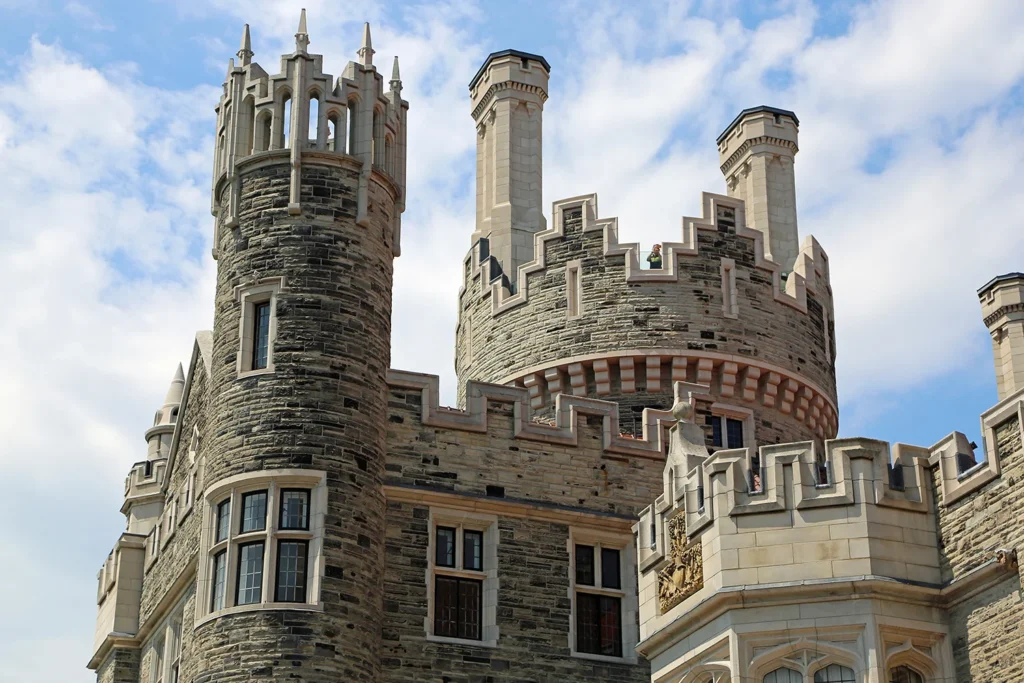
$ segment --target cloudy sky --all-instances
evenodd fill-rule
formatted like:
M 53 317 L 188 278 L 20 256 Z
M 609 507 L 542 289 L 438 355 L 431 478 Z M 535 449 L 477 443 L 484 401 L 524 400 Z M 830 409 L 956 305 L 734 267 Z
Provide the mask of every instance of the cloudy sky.
M 638 2 L 394 2 L 306 0 L 312 45 L 335 76 L 355 57 L 362 21 L 371 20 L 379 65 L 400 54 L 409 114 L 409 199 L 395 284 L 394 367 L 440 374 L 447 399 L 454 399 L 452 347 L 460 266 L 472 229 L 473 129 L 466 86 L 486 53 L 510 47 L 542 54 L 552 63 L 551 98 L 545 107 L 545 201 L 597 191 L 603 216 L 619 215 L 623 238 L 648 243 L 679 238 L 680 216 L 698 214 L 700 190 L 724 192 L 713 140 L 740 108 L 763 104 L 793 109 L 801 121 L 797 177 L 801 235 L 815 234 L 830 256 L 835 296 L 842 433 L 929 445 L 954 429 L 978 438 L 978 414 L 996 401 L 990 347 L 974 291 L 996 273 L 1024 269 L 1024 100 L 1024 4 L 1016 0 L 911 0 L 900 2 L 713 0 Z M 0 554 L 10 585 L 0 612 L 0 657 L 3 681 L 85 682 L 95 614 L 95 572 L 124 524 L 118 511 L 127 467 L 144 456 L 143 434 L 179 361 L 188 361 L 194 331 L 211 327 L 214 273 L 210 252 L 209 186 L 215 105 L 228 59 L 235 52 L 243 23 L 251 23 L 256 60 L 273 73 L 281 53 L 290 50 L 300 2 L 215 0 L 137 3 L 39 0 L 0 0 L 0 261 L 6 312 L 0 331 Z

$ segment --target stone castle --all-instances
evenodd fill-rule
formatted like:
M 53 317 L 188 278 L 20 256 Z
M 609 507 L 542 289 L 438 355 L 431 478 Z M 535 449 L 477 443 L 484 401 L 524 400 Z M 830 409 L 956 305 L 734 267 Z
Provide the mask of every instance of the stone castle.
M 798 239 L 793 163 L 798 149 L 798 117 L 764 105 L 742 111 L 717 139 L 727 193 L 702 195 L 702 217 L 684 218 L 677 241 L 664 243 L 661 268 L 652 268 L 637 244 L 619 242 L 617 220 L 599 215 L 596 194 L 555 201 L 548 226 L 542 206 L 541 129 L 551 67 L 543 57 L 513 50 L 491 53 L 469 85 L 477 133 L 476 222 L 465 263 L 455 355 L 460 408 L 440 406 L 437 376 L 390 369 L 393 258 L 398 257 L 405 201 L 408 112 L 396 57 L 388 84 L 376 69 L 368 25 L 357 57 L 336 80 L 310 52 L 304 11 L 291 53 L 272 76 L 253 61 L 248 29 L 227 74 L 218 111 L 212 202 L 217 277 L 214 330 L 197 333 L 187 371 L 180 367 L 146 437 L 148 452 L 129 472 L 122 509 L 128 523 L 98 572 L 98 618 L 91 667 L 103 683 L 246 681 L 494 683 L 604 681 L 619 683 L 901 683 L 1024 681 L 1024 608 L 1017 552 L 1024 540 L 1024 273 L 998 276 L 979 291 L 984 321 L 992 333 L 1000 402 L 982 416 L 982 452 L 957 431 L 929 448 L 837 436 L 836 346 L 828 257 L 814 238 Z

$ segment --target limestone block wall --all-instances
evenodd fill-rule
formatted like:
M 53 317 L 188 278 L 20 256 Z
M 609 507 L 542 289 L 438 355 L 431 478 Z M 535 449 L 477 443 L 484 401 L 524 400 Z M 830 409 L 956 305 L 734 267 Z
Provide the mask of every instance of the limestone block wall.
M 995 457 L 999 474 L 977 489 L 951 502 L 936 470 L 934 487 L 937 504 L 943 578 L 946 582 L 969 581 L 972 576 L 990 571 L 993 565 L 1002 562 L 1006 568 L 1002 579 L 981 592 L 968 597 L 949 612 L 949 621 L 953 639 L 957 681 L 1024 680 L 1024 635 L 1019 625 L 1024 619 L 1024 586 L 1017 558 L 1024 553 L 1024 450 L 1021 413 L 1023 392 L 1016 392 L 982 416 L 982 426 L 987 442 L 989 457 Z
M 663 271 L 640 270 L 638 245 L 619 244 L 615 219 L 598 219 L 595 195 L 555 203 L 552 229 L 536 236 L 534 262 L 509 275 L 500 272 L 483 239 L 466 256 L 457 338 L 456 368 L 461 385 L 469 378 L 527 387 L 534 410 L 550 412 L 560 392 L 615 401 L 623 404 L 622 424 L 630 423 L 634 406 L 671 407 L 671 383 L 684 380 L 707 385 L 714 400 L 752 412 L 759 443 L 831 438 L 838 428 L 834 369 L 833 312 L 826 257 L 813 238 L 808 238 L 791 275 L 783 282 L 779 266 L 763 258 L 762 233 L 743 228 L 745 218 L 742 200 L 704 193 L 704 218 L 684 219 L 682 241 L 665 244 Z M 464 388 L 460 388 L 460 405 L 465 403 Z

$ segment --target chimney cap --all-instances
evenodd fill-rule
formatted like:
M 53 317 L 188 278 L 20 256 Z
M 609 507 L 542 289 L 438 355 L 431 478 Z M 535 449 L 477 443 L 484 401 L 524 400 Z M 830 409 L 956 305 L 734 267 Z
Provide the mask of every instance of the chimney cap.
M 979 297 L 991 289 L 997 284 L 1001 282 L 1008 281 L 1016 279 L 1020 279 L 1024 280 L 1024 273 L 1020 272 L 1010 272 L 993 278 L 978 290 Z
M 797 127 L 799 127 L 799 120 L 793 111 L 781 109 L 765 105 L 749 108 L 741 111 L 718 137 L 715 142 L 720 144 L 739 123 L 745 117 L 751 114 L 764 112 L 779 115 L 784 115 L 789 117 L 793 120 Z
M 550 73 L 551 68 L 548 62 L 543 56 L 512 49 L 507 49 L 489 54 L 480 68 L 469 84 L 469 89 L 472 90 L 485 72 L 491 61 L 502 57 L 511 56 L 517 57 L 524 60 L 532 60 L 537 61 Z

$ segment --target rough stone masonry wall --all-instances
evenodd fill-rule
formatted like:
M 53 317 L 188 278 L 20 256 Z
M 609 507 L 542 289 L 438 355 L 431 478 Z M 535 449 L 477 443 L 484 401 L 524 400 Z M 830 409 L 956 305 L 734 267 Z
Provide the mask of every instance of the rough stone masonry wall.
M 942 547 L 943 580 L 948 581 L 960 578 L 972 569 L 991 559 L 996 548 L 1016 548 L 1019 555 L 1024 555 L 1024 453 L 1018 419 L 1014 417 L 996 428 L 997 443 L 996 450 L 1002 469 L 1001 476 L 977 492 L 945 508 L 937 506 Z M 958 683 L 1024 680 L 1024 594 L 1020 575 L 1010 575 L 1000 583 L 956 606 L 950 611 L 950 623 Z M 934 487 L 941 502 L 940 482 L 934 481 Z M 932 471 L 939 477 L 937 468 Z
M 580 212 L 565 218 L 564 237 L 545 241 L 547 267 L 527 277 L 528 302 L 492 317 L 491 294 L 480 295 L 479 283 L 470 279 L 461 295 L 456 357 L 461 406 L 467 379 L 496 382 L 536 366 L 569 357 L 635 349 L 658 349 L 725 353 L 777 365 L 813 382 L 835 401 L 834 343 L 826 343 L 824 313 L 832 307 L 828 293 L 808 294 L 806 314 L 774 299 L 770 272 L 755 267 L 754 241 L 729 231 L 695 230 L 699 255 L 679 257 L 678 282 L 626 283 L 625 256 L 605 256 L 602 230 L 583 232 Z M 795 419 L 756 403 L 746 404 L 764 422 L 770 434 L 756 428 L 758 443 L 789 442 L 814 439 L 814 433 Z M 567 317 L 565 263 L 577 259 L 581 261 L 582 315 L 574 320 Z M 721 268 L 722 257 L 735 260 L 738 319 L 724 317 Z M 644 404 L 666 408 L 672 403 L 669 373 L 663 369 L 660 392 L 643 396 Z M 612 395 L 593 397 L 629 403 L 639 399 L 613 390 Z M 636 363 L 638 390 L 644 388 L 642 363 Z M 739 397 L 729 397 L 725 402 L 743 404 Z M 829 337 L 833 339 L 831 315 Z
M 526 518 L 498 516 L 498 645 L 493 648 L 426 641 L 424 622 L 427 615 L 426 571 L 429 536 L 429 506 L 403 502 L 388 503 L 387 571 L 385 579 L 384 682 L 419 682 L 478 683 L 609 681 L 617 683 L 649 681 L 649 666 L 642 658 L 638 664 L 607 664 L 570 656 L 569 531 L 567 525 Z M 387 484 L 441 491 L 476 499 L 488 497 L 488 486 L 500 488 L 505 500 L 535 503 L 632 519 L 660 490 L 664 460 L 605 454 L 602 449 L 602 420 L 589 416 L 580 420 L 578 446 L 561 446 L 513 438 L 513 410 L 508 404 L 489 404 L 487 434 L 422 425 L 422 393 L 392 386 L 389 405 Z M 599 517 L 582 518 L 579 525 L 600 524 Z
M 106 660 L 97 670 L 97 683 L 138 683 L 139 673 L 139 651 L 135 649 L 123 648 L 116 648 L 111 651 Z
M 179 517 L 175 532 L 167 541 L 156 560 L 145 572 L 140 609 L 140 629 L 145 629 L 158 606 L 172 597 L 167 594 L 199 549 L 202 516 L 201 503 L 194 502 L 192 509 L 183 516 L 182 511 L 183 500 L 179 500 Z M 169 473 L 168 491 L 183 492 L 189 475 L 192 469 L 188 452 L 193 429 L 198 427 L 201 438 L 201 449 L 205 442 L 201 436 L 208 434 L 209 414 L 209 383 L 206 369 L 200 360 L 191 377 L 192 382 L 185 406 L 179 411 L 180 435 L 174 457 L 173 471 Z M 183 643 L 187 644 L 191 636 L 185 636 Z M 197 484 L 202 489 L 202 481 Z M 166 527 L 162 534 L 166 537 Z
M 309 682 L 379 680 L 385 502 L 382 489 L 387 396 L 386 373 L 390 361 L 393 187 L 375 173 L 369 181 L 369 226 L 356 225 L 359 162 L 342 156 L 331 162 L 303 158 L 301 190 L 302 216 L 288 215 L 289 168 L 286 151 L 251 156 L 240 166 L 241 192 L 238 228 L 221 228 L 213 354 L 214 361 L 212 421 L 207 442 L 207 486 L 237 473 L 282 468 L 308 468 L 327 471 L 328 503 L 324 544 L 325 574 L 320 591 L 324 612 L 264 611 L 221 616 L 200 626 L 195 634 L 199 665 L 196 683 L 293 678 Z M 277 335 L 274 351 L 275 373 L 236 378 L 240 306 L 233 290 L 262 278 L 286 276 L 287 280 L 276 301 Z

